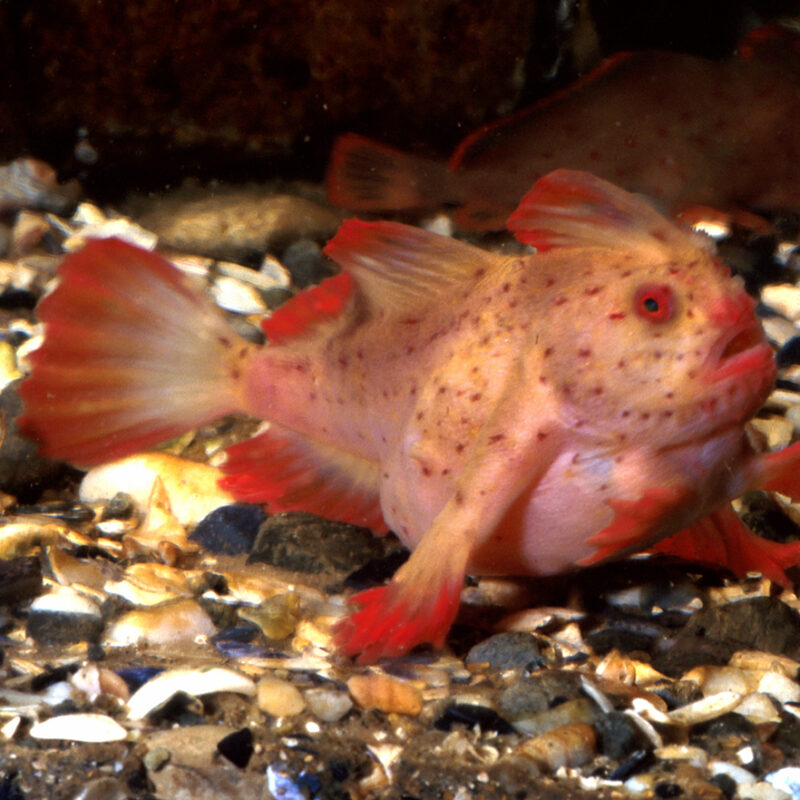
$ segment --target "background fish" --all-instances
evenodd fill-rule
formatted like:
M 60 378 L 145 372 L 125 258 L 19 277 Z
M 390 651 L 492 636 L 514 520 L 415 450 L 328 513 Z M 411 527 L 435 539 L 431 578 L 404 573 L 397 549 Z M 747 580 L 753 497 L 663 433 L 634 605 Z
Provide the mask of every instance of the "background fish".
M 339 139 L 334 147 L 326 183 L 331 202 L 360 212 L 458 205 L 456 220 L 467 229 L 500 229 L 533 181 L 557 168 L 583 169 L 657 201 L 665 212 L 677 213 L 689 205 L 711 206 L 725 212 L 743 209 L 800 211 L 800 37 L 777 27 L 763 27 L 749 34 L 734 57 L 719 62 L 673 52 L 636 52 L 613 56 L 574 86 L 526 110 L 479 129 L 459 144 L 448 165 L 408 154 L 350 133 Z
M 224 486 L 242 500 L 268 503 L 272 511 L 298 508 L 396 533 L 414 552 L 388 585 L 362 593 L 354 600 L 362 607 L 340 629 L 341 648 L 366 660 L 404 652 L 422 641 L 441 645 L 457 610 L 464 572 L 547 575 L 658 544 L 664 550 L 703 556 L 737 570 L 756 569 L 785 584 L 784 567 L 800 560 L 800 546 L 771 543 L 750 534 L 730 509 L 729 500 L 759 484 L 797 495 L 798 446 L 766 458 L 752 454 L 742 428 L 768 395 L 775 373 L 772 354 L 740 280 L 731 277 L 704 240 L 676 227 L 632 195 L 584 172 L 558 171 L 538 182 L 513 215 L 509 225 L 520 240 L 541 249 L 535 256 L 503 256 L 398 223 L 348 221 L 325 249 L 344 271 L 295 297 L 263 323 L 270 344 L 260 348 L 239 338 L 208 299 L 165 259 L 116 240 L 96 240 L 62 262 L 59 287 L 39 305 L 47 336 L 21 389 L 26 411 L 19 424 L 48 454 L 84 466 L 150 446 L 227 413 L 241 411 L 272 422 L 267 431 L 229 449 Z

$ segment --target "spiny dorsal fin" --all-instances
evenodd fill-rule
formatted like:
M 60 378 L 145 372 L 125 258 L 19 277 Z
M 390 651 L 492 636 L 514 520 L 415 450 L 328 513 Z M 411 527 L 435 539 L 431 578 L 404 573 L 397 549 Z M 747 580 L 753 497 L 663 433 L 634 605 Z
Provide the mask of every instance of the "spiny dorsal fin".
M 541 178 L 524 197 L 509 219 L 508 227 L 520 241 L 544 250 L 556 247 L 596 247 L 638 249 L 649 251 L 675 247 L 697 246 L 701 240 L 675 226 L 640 198 L 604 180 L 583 171 L 559 169 Z
M 323 251 L 354 277 L 370 308 L 399 311 L 431 302 L 432 298 L 449 290 L 456 284 L 476 281 L 494 265 L 495 256 L 466 243 L 404 224 L 392 222 L 364 222 L 357 220 L 350 220 L 345 223 Z

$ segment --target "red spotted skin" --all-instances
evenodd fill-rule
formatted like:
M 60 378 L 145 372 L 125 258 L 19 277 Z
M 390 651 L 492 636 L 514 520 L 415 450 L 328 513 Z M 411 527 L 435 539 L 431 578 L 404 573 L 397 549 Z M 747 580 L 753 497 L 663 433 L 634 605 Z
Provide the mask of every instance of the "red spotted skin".
M 271 422 L 270 430 L 231 448 L 224 485 L 240 498 L 268 503 L 272 510 L 300 508 L 395 532 L 414 552 L 387 587 L 355 597 L 358 609 L 339 632 L 341 650 L 368 660 L 399 654 L 426 640 L 440 646 L 457 611 L 460 585 L 468 572 L 551 575 L 660 544 L 666 552 L 708 553 L 740 572 L 746 564 L 782 581 L 799 554 L 768 542 L 749 548 L 750 535 L 728 510 L 730 500 L 761 484 L 800 495 L 796 449 L 766 459 L 750 452 L 743 426 L 764 401 L 774 381 L 774 361 L 748 295 L 699 236 L 680 230 L 636 197 L 588 174 L 563 170 L 538 181 L 509 221 L 510 230 L 540 251 L 527 257 L 500 255 L 398 223 L 347 222 L 325 250 L 344 272 L 298 297 L 264 326 L 273 341 L 261 349 L 242 343 L 204 299 L 173 275 L 165 261 L 122 244 L 89 244 L 87 256 L 70 257 L 62 284 L 41 308 L 45 325 L 56 332 L 75 319 L 84 336 L 47 338 L 21 391 L 27 409 L 20 423 L 54 457 L 80 456 L 86 464 L 158 440 L 165 432 L 232 410 Z M 109 278 L 133 275 L 137 296 L 116 297 Z M 107 308 L 99 330 L 85 327 L 81 308 Z M 102 436 L 94 437 L 90 419 L 103 411 Z M 181 303 L 162 302 L 179 291 Z M 182 363 L 172 365 L 177 343 Z M 693 536 L 708 546 L 689 547 Z

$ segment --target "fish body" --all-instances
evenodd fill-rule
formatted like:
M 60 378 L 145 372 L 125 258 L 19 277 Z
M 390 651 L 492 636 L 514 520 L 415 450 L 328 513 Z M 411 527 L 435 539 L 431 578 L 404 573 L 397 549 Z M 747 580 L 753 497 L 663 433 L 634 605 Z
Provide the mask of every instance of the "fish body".
M 716 61 L 679 53 L 657 51 L 616 54 L 572 87 L 521 112 L 478 129 L 458 146 L 448 165 L 409 155 L 349 133 L 335 143 L 327 180 L 329 196 L 336 204 L 359 211 L 380 211 L 407 208 L 433 208 L 445 203 L 457 205 L 456 220 L 467 229 L 501 229 L 525 192 L 539 178 L 557 168 L 583 169 L 658 202 L 663 211 L 674 214 L 694 206 L 709 206 L 721 210 L 800 211 L 800 36 L 778 28 L 768 26 L 752 32 L 732 58 Z
M 730 500 L 758 485 L 797 494 L 795 449 L 768 458 L 751 452 L 743 428 L 770 392 L 775 373 L 772 354 L 740 279 L 732 278 L 703 238 L 677 228 L 639 199 L 593 176 L 563 169 L 537 182 L 508 222 L 512 232 L 539 252 L 523 256 L 491 254 L 468 244 L 398 223 L 347 221 L 325 250 L 343 271 L 291 300 L 263 323 L 269 343 L 261 348 L 240 339 L 202 293 L 162 258 L 115 240 L 95 241 L 63 261 L 60 286 L 39 305 L 47 335 L 20 390 L 26 407 L 20 425 L 48 454 L 85 466 L 154 444 L 234 410 L 270 421 L 268 430 L 229 449 L 222 484 L 241 500 L 265 503 L 273 510 L 304 509 L 385 532 L 392 529 L 414 552 L 389 585 L 358 595 L 359 609 L 340 630 L 342 649 L 366 660 L 404 652 L 424 640 L 440 645 L 456 613 L 464 572 L 550 575 L 650 547 L 702 558 L 740 570 L 759 569 L 785 584 L 784 568 L 800 560 L 800 546 L 768 543 L 749 533 L 730 510 Z

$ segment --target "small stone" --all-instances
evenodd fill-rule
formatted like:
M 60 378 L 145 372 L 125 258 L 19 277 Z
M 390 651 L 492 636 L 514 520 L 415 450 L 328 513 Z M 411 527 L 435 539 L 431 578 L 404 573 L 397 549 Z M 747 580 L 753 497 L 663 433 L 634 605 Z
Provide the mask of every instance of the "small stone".
M 513 719 L 514 728 L 522 732 L 533 734 L 540 734 L 557 727 L 580 722 L 590 724 L 594 723 L 597 716 L 594 704 L 586 698 L 577 698 L 533 714 L 518 716 Z
M 738 795 L 741 800 L 791 800 L 792 795 L 766 782 L 757 782 L 740 791 Z
M 334 723 L 343 718 L 353 708 L 353 703 L 349 695 L 345 691 L 323 688 L 313 688 L 305 691 L 303 695 L 311 713 L 318 719 L 327 723 Z
M 151 772 L 159 771 L 170 759 L 170 751 L 164 747 L 155 747 L 146 754 L 143 759 L 143 763 L 146 769 Z
M 637 749 L 641 742 L 642 737 L 639 729 L 629 716 L 620 711 L 614 711 L 607 714 L 602 715 L 595 719 L 593 725 L 599 739 L 599 748 L 602 753 L 609 758 L 620 761 Z
M 216 508 L 234 503 L 234 498 L 230 493 L 221 489 L 217 483 L 223 473 L 217 468 L 160 452 L 148 452 L 127 457 L 94 468 L 87 473 L 80 486 L 79 495 L 83 502 L 92 503 L 108 500 L 121 492 L 129 494 L 140 510 L 148 507 L 157 477 L 161 479 L 171 512 L 181 525 L 195 525 Z
M 796 703 L 800 702 L 800 685 L 788 678 L 785 674 L 775 671 L 771 671 L 764 674 L 758 685 L 758 691 L 771 696 L 783 703 Z
M 198 636 L 211 636 L 217 631 L 209 615 L 193 600 L 184 599 L 154 607 L 138 609 L 126 613 L 108 627 L 105 637 L 105 644 L 119 646 L 142 645 L 165 645 L 194 640 Z
M 260 526 L 268 516 L 260 505 L 241 503 L 236 503 L 217 508 L 200 521 L 189 538 L 211 553 L 234 555 L 249 552 L 253 545 Z
M 554 729 L 526 741 L 519 745 L 516 751 L 534 760 L 538 767 L 544 771 L 553 772 L 562 767 L 578 767 L 587 763 L 594 757 L 596 742 L 595 732 L 591 726 L 585 723 L 575 723 Z
M 455 725 L 465 725 L 469 730 L 477 726 L 483 731 L 491 731 L 502 734 L 509 734 L 514 732 L 514 727 L 493 709 L 485 706 L 471 703 L 460 703 L 456 702 L 448 705 L 440 717 L 435 721 L 434 726 L 437 730 L 450 731 Z
M 352 697 L 362 708 L 369 709 L 374 708 L 386 713 L 396 713 L 415 716 L 421 712 L 423 707 L 423 701 L 419 690 L 409 683 L 379 673 L 370 673 L 363 675 L 356 675 L 347 680 L 347 687 Z
M 124 740 L 127 736 L 126 730 L 110 717 L 100 714 L 84 713 L 86 714 L 68 714 L 57 716 L 35 724 L 28 734 L 35 739 L 55 739 L 67 741 L 92 742 L 107 742 Z
M 282 263 L 290 273 L 296 286 L 302 289 L 318 283 L 323 279 L 331 274 L 330 266 L 323 256 L 320 246 L 314 241 L 307 239 L 301 239 L 289 245 L 282 255 Z
M 44 644 L 67 644 L 86 641 L 97 642 L 103 630 L 103 619 L 98 606 L 91 600 L 65 587 L 58 588 L 34 600 L 29 609 L 26 631 L 28 636 Z
M 257 702 L 260 709 L 275 717 L 290 717 L 302 713 L 306 707 L 306 702 L 300 691 L 291 683 L 269 675 L 265 675 L 257 682 Z
M 310 513 L 293 511 L 276 514 L 268 518 L 260 528 L 247 563 L 264 562 L 283 569 L 308 573 L 318 573 L 351 570 L 375 557 L 385 554 L 386 544 L 383 540 L 373 535 L 368 529 L 344 523 L 331 521 Z
M 217 750 L 221 754 L 236 766 L 242 769 L 246 767 L 250 760 L 254 751 L 253 736 L 252 731 L 248 728 L 242 728 L 220 739 L 217 745 Z
M 10 605 L 23 602 L 35 597 L 40 594 L 42 585 L 41 563 L 38 557 L 32 556 L 21 556 L 0 560 L 0 606 Z
M 721 692 L 706 697 L 670 712 L 668 716 L 673 723 L 690 726 L 717 718 L 733 710 L 741 701 L 741 695 L 735 692 Z
M 495 635 L 481 642 L 470 649 L 465 660 L 467 664 L 488 664 L 492 670 L 499 671 L 517 669 L 530 671 L 544 667 L 546 663 L 541 655 L 536 637 L 531 634 L 523 632 L 508 632 Z
M 766 775 L 764 780 L 774 787 L 788 794 L 794 800 L 800 800 L 800 767 L 790 766 L 775 771 Z
M 581 691 L 580 678 L 575 673 L 555 670 L 548 670 L 514 680 L 501 694 L 498 701 L 498 706 L 501 712 L 510 719 L 546 710 L 569 699 L 577 698 Z

